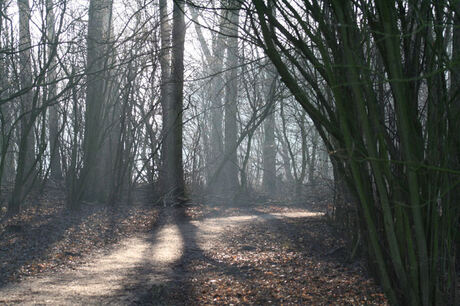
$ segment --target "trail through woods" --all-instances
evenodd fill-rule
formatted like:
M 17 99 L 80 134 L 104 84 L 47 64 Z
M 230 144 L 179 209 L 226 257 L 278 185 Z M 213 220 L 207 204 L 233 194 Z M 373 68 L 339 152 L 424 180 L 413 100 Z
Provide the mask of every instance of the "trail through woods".
M 302 209 L 262 206 L 258 208 L 224 208 L 206 209 L 202 207 L 164 209 L 159 217 L 160 223 L 149 233 L 143 233 L 123 239 L 107 254 L 92 255 L 87 263 L 62 271 L 49 271 L 0 288 L 0 304 L 107 304 L 114 305 L 151 304 L 155 305 L 256 303 L 261 304 L 279 303 L 354 304 L 358 303 L 381 304 L 386 302 L 378 289 L 364 274 L 361 263 L 344 263 L 343 246 L 330 236 L 321 213 Z

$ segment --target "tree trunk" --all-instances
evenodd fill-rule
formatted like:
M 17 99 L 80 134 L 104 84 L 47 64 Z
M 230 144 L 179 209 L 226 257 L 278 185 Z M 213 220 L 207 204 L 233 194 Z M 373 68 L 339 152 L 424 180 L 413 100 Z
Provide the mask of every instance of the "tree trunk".
M 169 197 L 165 200 L 177 201 L 177 198 L 184 194 L 184 183 L 182 153 L 182 127 L 183 97 L 184 67 L 183 61 L 184 57 L 185 28 L 184 9 L 184 0 L 178 0 L 174 2 L 173 11 L 172 45 L 171 74 L 168 89 L 166 93 L 169 97 L 166 110 L 166 133 L 164 141 L 165 146 L 163 160 L 164 160 L 166 181 L 163 192 Z
M 275 132 L 275 111 L 276 107 L 274 102 L 277 83 L 277 77 L 276 72 L 269 69 L 265 83 L 266 92 L 265 99 L 266 103 L 270 109 L 264 123 L 264 133 L 263 156 L 263 187 L 266 194 L 271 195 L 276 194 L 276 155 Z
M 33 131 L 34 121 L 32 112 L 34 111 L 34 95 L 31 87 L 32 83 L 31 41 L 29 25 L 30 21 L 30 9 L 28 0 L 18 0 L 19 18 L 19 57 L 20 77 L 21 89 L 27 92 L 21 96 L 21 131 L 20 136 L 18 158 L 14 188 L 11 199 L 9 203 L 8 211 L 13 214 L 18 212 L 25 195 L 24 192 L 30 190 L 35 172 L 35 141 Z
M 225 190 L 229 192 L 234 193 L 239 187 L 238 175 L 237 142 L 237 112 L 238 90 L 238 65 L 239 61 L 238 54 L 238 41 L 239 19 L 239 13 L 240 5 L 238 2 L 236 7 L 233 6 L 229 0 L 228 11 L 227 44 L 227 54 L 226 69 L 228 69 L 225 93 L 225 154 L 229 156 L 225 162 L 223 174 L 225 177 Z
M 57 64 L 56 57 L 53 55 L 47 77 L 48 88 L 47 93 L 47 99 L 51 105 L 49 107 L 49 138 L 50 160 L 50 176 L 54 181 L 58 181 L 62 180 L 62 173 L 59 150 L 60 150 L 59 131 L 59 118 L 57 101 L 53 101 L 56 95 L 57 77 L 57 73 L 56 68 Z M 52 55 L 53 51 L 56 47 L 55 23 L 54 6 L 53 0 L 46 0 L 47 31 L 48 56 Z
M 170 86 L 171 58 L 171 28 L 168 11 L 167 0 L 159 0 L 160 20 L 160 29 L 161 47 L 159 59 L 161 70 L 161 84 L 160 101 L 162 108 L 162 135 L 161 160 L 162 164 L 160 170 L 160 188 L 162 193 L 166 194 L 168 191 L 168 172 L 171 166 L 167 164 L 171 160 L 167 157 L 168 151 L 169 153 L 167 138 L 169 132 L 170 124 L 168 121 L 168 114 L 170 102 L 170 96 L 168 88 Z
M 224 154 L 223 131 L 223 110 L 222 99 L 224 87 L 224 81 L 222 75 L 224 52 L 223 52 L 227 37 L 223 34 L 228 27 L 227 10 L 221 11 L 218 33 L 215 34 L 212 40 L 211 50 L 209 47 L 198 23 L 198 14 L 193 6 L 190 6 L 191 15 L 195 22 L 195 27 L 201 47 L 205 56 L 207 68 L 207 74 L 210 79 L 207 85 L 207 99 L 209 103 L 210 113 L 210 137 L 206 136 L 209 141 L 209 145 L 206 179 L 210 193 L 219 193 L 225 184 L 222 171 L 216 175 L 217 170 L 222 162 L 222 157 Z M 225 7 L 225 0 L 220 0 L 222 7 Z
M 13 140 L 11 132 L 13 119 L 12 114 L 11 103 L 0 105 L 0 123 L 2 127 L 0 135 L 0 185 L 3 183 L 11 183 L 14 179 L 15 169 L 14 164 L 15 166 L 14 154 L 11 149 Z M 6 54 L 0 54 L 0 98 L 6 98 L 8 94 L 8 88 L 10 87 L 9 76 L 10 76 L 8 67 Z M 5 26 L 3 15 L 0 13 L 0 34 L 5 36 L 0 38 L 0 49 L 7 48 L 10 39 L 7 33 L 8 32 Z M 0 1 L 0 11 L 5 11 L 6 9 L 4 1 Z
M 451 152 L 449 161 L 451 169 L 460 169 L 460 137 L 458 133 L 460 129 L 460 67 L 456 66 L 451 71 L 451 78 L 450 93 L 453 103 L 452 111 L 450 113 L 449 130 L 452 134 L 450 138 L 451 142 L 450 148 Z M 454 5 L 452 48 L 452 59 L 454 63 L 458 63 L 460 60 L 460 1 L 456 0 L 451 4 Z M 457 234 L 454 251 L 453 253 L 457 255 L 452 258 L 448 259 L 453 266 L 456 267 L 460 261 L 460 235 Z M 460 186 L 458 185 L 449 192 L 453 203 L 460 203 Z M 455 270 L 454 268 L 451 276 L 453 288 L 457 288 L 457 279 L 455 274 Z M 450 298 L 453 304 L 460 298 L 455 296 L 455 290 Z M 460 214 L 457 208 L 455 219 L 456 218 L 457 227 L 460 222 Z M 452 182 L 459 179 L 454 174 L 451 178 Z
M 312 147 L 311 153 L 308 162 L 308 182 L 311 186 L 315 185 L 315 173 L 317 165 L 318 143 L 319 145 L 319 136 L 316 130 L 315 130 L 313 126 L 310 130 L 310 132 L 312 135 L 311 141 Z
M 91 0 L 89 10 L 87 45 L 87 65 L 86 70 L 87 76 L 86 99 L 85 125 L 83 147 L 83 168 L 80 174 L 76 192 L 73 197 L 71 204 L 72 208 L 78 208 L 79 203 L 83 197 L 89 201 L 95 201 L 104 202 L 108 199 L 109 187 L 107 175 L 110 175 L 110 169 L 107 169 L 107 160 L 110 157 L 106 155 L 109 150 L 107 148 L 108 142 L 105 138 L 107 131 L 108 120 L 107 108 L 108 86 L 107 82 L 109 54 L 109 42 L 111 31 L 112 0 Z

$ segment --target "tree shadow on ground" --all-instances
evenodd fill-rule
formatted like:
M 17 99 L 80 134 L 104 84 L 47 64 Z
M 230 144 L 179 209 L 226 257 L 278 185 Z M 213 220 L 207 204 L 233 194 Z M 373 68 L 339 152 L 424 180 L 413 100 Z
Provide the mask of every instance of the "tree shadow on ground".
M 231 229 L 215 234 L 211 240 L 220 245 L 203 245 L 207 239 L 200 222 L 191 220 L 183 208 L 174 209 L 173 221 L 177 225 L 184 244 L 183 252 L 178 260 L 170 265 L 170 269 L 166 272 L 152 265 L 149 251 L 145 253 L 143 263 L 130 272 L 123 287 L 112 296 L 112 302 L 117 303 L 117 297 L 130 294 L 133 298 L 129 302 L 134 305 L 191 305 L 221 303 L 250 303 L 260 304 L 289 302 L 307 304 L 313 300 L 305 299 L 303 290 L 313 288 L 318 292 L 313 301 L 329 301 L 328 292 L 332 292 L 347 300 L 350 291 L 359 299 L 359 292 L 376 292 L 373 286 L 368 287 L 364 280 L 353 276 L 359 274 L 344 268 L 343 260 L 338 260 L 339 252 L 328 253 L 338 247 L 323 227 L 324 221 L 320 217 L 284 218 L 248 209 L 242 212 L 243 217 L 247 214 L 258 215 L 250 222 L 244 221 Z M 152 246 L 156 245 L 155 234 L 148 237 Z M 152 280 L 152 275 L 162 274 L 157 280 Z M 284 296 L 279 294 L 279 290 L 287 290 Z M 139 275 L 133 282 L 132 275 Z M 342 274 L 348 274 L 343 277 L 338 276 Z
M 122 288 L 115 295 L 132 290 L 145 291 L 140 297 L 131 302 L 134 305 L 188 305 L 197 303 L 196 293 L 196 289 L 193 282 L 194 265 L 197 260 L 203 262 L 208 266 L 206 269 L 244 278 L 244 273 L 238 268 L 216 260 L 208 256 L 205 251 L 201 248 L 199 240 L 199 233 L 200 229 L 190 219 L 185 213 L 184 208 L 178 208 L 172 213 L 176 216 L 174 218 L 184 243 L 182 256 L 176 262 L 171 265 L 171 269 L 167 275 L 159 276 L 160 280 L 147 288 L 145 288 L 145 284 L 151 283 L 151 277 L 145 275 L 146 274 L 154 275 L 159 273 L 149 265 L 149 259 L 145 260 L 143 265 L 137 267 L 133 273 L 144 274 L 144 277 L 137 279 L 136 282 Z M 152 236 L 151 244 L 155 245 L 155 237 Z
M 80 212 L 69 212 L 64 205 L 60 205 L 33 207 L 28 207 L 12 218 L 3 218 L 0 223 L 0 289 L 11 281 L 16 281 L 25 276 L 32 275 L 62 266 L 75 265 L 91 250 L 116 242 L 119 237 L 118 226 L 127 220 L 128 214 L 118 213 L 116 209 L 101 205 L 94 205 L 84 204 Z
M 327 223 L 324 216 L 321 215 L 308 217 L 284 218 L 280 218 L 279 215 L 271 214 L 267 214 L 274 217 L 267 220 L 265 224 L 256 224 L 250 225 L 239 233 L 235 239 L 244 239 L 244 237 L 253 236 L 247 243 L 257 243 L 254 233 L 263 232 L 277 241 L 282 242 L 281 247 L 286 252 L 301 252 L 318 261 L 339 263 L 344 265 L 353 264 L 349 260 L 349 256 L 347 253 L 345 240 L 336 233 Z
M 0 268 L 0 275 L 13 277 L 14 275 L 19 273 L 29 265 L 43 260 L 49 256 L 50 248 L 58 242 L 64 239 L 65 233 L 71 229 L 79 226 L 86 215 L 80 214 L 72 215 L 62 210 L 53 210 L 49 213 L 37 210 L 35 215 L 31 217 L 18 215 L 13 219 L 3 219 L 3 229 L 0 233 L 0 246 L 2 261 Z M 3 277 L 0 281 L 0 288 L 6 285 L 11 279 Z
M 366 277 L 362 271 L 351 266 L 343 256 L 341 243 L 327 230 L 327 225 L 321 216 L 293 218 L 285 218 L 256 211 L 257 219 L 252 222 L 243 223 L 228 232 L 220 233 L 224 249 L 202 251 L 197 240 L 200 230 L 195 224 L 186 221 L 182 223 L 182 230 L 185 236 L 192 237 L 188 244 L 188 253 L 184 254 L 179 271 L 185 277 L 168 291 L 170 304 L 233 303 L 251 303 L 260 304 L 289 302 L 307 304 L 312 301 L 305 298 L 303 290 L 312 286 L 312 292 L 317 289 L 317 300 L 325 301 L 329 299 L 327 292 L 333 292 L 340 298 L 346 299 L 350 296 L 359 300 L 362 288 L 363 294 L 372 294 L 379 291 L 367 283 Z M 249 213 L 253 210 L 249 209 L 243 213 Z M 284 296 L 279 293 L 285 290 Z

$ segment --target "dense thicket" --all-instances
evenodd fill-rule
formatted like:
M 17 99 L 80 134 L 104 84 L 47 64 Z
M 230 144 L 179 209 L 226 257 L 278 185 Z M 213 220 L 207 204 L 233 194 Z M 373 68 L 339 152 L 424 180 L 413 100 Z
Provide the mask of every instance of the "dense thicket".
M 330 151 L 340 174 L 345 178 L 359 202 L 358 216 L 362 230 L 365 235 L 369 258 L 373 262 L 388 297 L 395 304 L 429 305 L 453 304 L 455 292 L 455 242 L 458 217 L 458 139 L 458 85 L 456 81 L 458 46 L 454 43 L 458 34 L 456 2 L 438 1 L 310 1 L 301 4 L 289 1 L 270 1 L 271 6 L 260 0 L 254 0 L 254 26 L 256 37 L 277 69 L 284 83 L 309 115 Z

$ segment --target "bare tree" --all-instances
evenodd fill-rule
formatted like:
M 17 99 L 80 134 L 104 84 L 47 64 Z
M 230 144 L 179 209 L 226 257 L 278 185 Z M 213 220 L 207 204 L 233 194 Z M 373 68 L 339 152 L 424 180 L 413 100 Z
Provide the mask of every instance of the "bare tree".
M 174 2 L 173 13 L 171 72 L 167 94 L 169 95 L 166 111 L 167 120 L 166 121 L 166 135 L 163 141 L 166 147 L 163 151 L 163 164 L 166 166 L 164 170 L 166 178 L 165 181 L 164 191 L 175 200 L 184 194 L 184 182 L 182 152 L 182 132 L 183 124 L 182 120 L 183 104 L 184 66 L 184 52 L 185 34 L 184 1 L 178 0 Z
M 47 78 L 48 87 L 47 90 L 47 99 L 51 105 L 49 109 L 49 138 L 50 160 L 50 170 L 52 179 L 58 181 L 62 180 L 62 173 L 59 150 L 60 150 L 59 131 L 59 122 L 58 105 L 54 98 L 56 97 L 57 75 L 57 62 L 56 58 L 53 54 L 57 44 L 55 32 L 55 22 L 54 5 L 53 0 L 46 0 L 46 11 L 47 33 L 48 55 L 52 57 L 49 67 Z
M 101 1 L 91 0 L 89 8 L 89 13 L 87 43 L 87 61 L 86 70 L 87 78 L 85 123 L 83 149 L 83 165 L 76 189 L 72 193 L 70 201 L 70 206 L 77 209 L 82 197 L 88 200 L 95 200 L 103 202 L 107 200 L 109 190 L 107 184 L 109 179 L 110 169 L 108 169 L 107 160 L 108 155 L 100 154 L 104 152 L 107 153 L 108 142 L 106 141 L 107 125 L 108 83 L 106 78 L 108 75 L 109 53 L 109 43 L 111 31 L 112 5 L 112 0 L 105 0 Z
M 208 105 L 210 113 L 210 133 L 208 141 L 209 147 L 205 146 L 207 161 L 207 172 L 206 179 L 211 191 L 215 193 L 220 192 L 223 186 L 223 180 L 222 173 L 216 176 L 216 172 L 222 162 L 222 157 L 224 153 L 223 124 L 224 117 L 223 106 L 223 100 L 224 82 L 222 74 L 224 63 L 224 55 L 225 45 L 227 37 L 224 33 L 228 23 L 227 10 L 223 10 L 217 15 L 218 23 L 218 30 L 212 32 L 212 40 L 208 43 L 202 31 L 198 18 L 198 10 L 191 4 L 190 9 L 191 15 L 195 24 L 195 28 L 198 38 L 205 60 L 205 74 L 210 80 L 206 86 L 207 90 L 206 93 Z M 225 0 L 219 2 L 224 8 Z M 208 137 L 205 133 L 202 137 Z
M 239 15 L 241 4 L 237 1 L 229 1 L 227 5 L 228 15 L 228 23 L 226 31 L 227 39 L 227 61 L 226 59 L 227 79 L 225 89 L 225 142 L 224 151 L 229 155 L 225 163 L 223 172 L 225 176 L 225 188 L 227 191 L 236 192 L 239 188 L 238 174 L 237 143 L 237 117 L 238 89 L 238 68 L 239 60 L 238 49 Z
M 35 118 L 33 114 L 36 102 L 36 97 L 32 89 L 33 76 L 32 72 L 31 43 L 30 30 L 29 26 L 31 13 L 28 0 L 18 0 L 19 18 L 19 44 L 20 58 L 19 58 L 21 90 L 25 93 L 20 96 L 21 110 L 21 133 L 19 143 L 18 161 L 17 163 L 15 183 L 11 199 L 7 210 L 11 213 L 18 213 L 20 205 L 24 197 L 24 191 L 30 188 L 35 174 L 35 141 L 33 131 Z
M 277 76 L 273 69 L 269 69 L 266 73 L 265 92 L 266 100 L 268 105 L 273 105 L 264 123 L 264 133 L 263 156 L 263 186 L 264 190 L 267 194 L 272 195 L 276 193 L 276 155 L 275 132 L 275 105 L 274 101 L 276 98 Z

